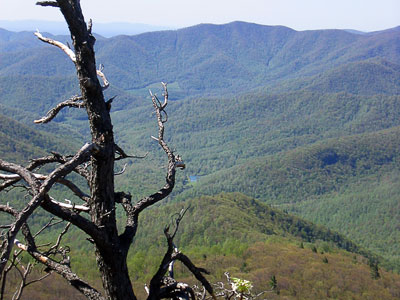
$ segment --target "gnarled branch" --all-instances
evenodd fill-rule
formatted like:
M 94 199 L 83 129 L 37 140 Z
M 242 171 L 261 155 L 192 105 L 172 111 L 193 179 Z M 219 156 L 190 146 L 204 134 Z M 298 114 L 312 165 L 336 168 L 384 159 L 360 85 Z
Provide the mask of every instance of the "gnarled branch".
M 164 139 L 164 122 L 162 115 L 168 103 L 168 96 L 167 85 L 166 83 L 162 83 L 164 90 L 164 103 L 161 104 L 157 97 L 150 92 L 150 93 L 157 118 L 158 128 L 159 128 L 157 141 L 166 154 L 168 159 L 168 164 L 166 180 L 166 184 L 156 193 L 144 198 L 138 202 L 135 206 L 135 212 L 139 214 L 142 211 L 146 208 L 163 199 L 168 196 L 171 192 L 173 188 L 175 183 L 176 163 L 177 158 L 167 144 Z M 179 167 L 185 166 L 184 165 L 181 159 L 180 159 Z
M 85 104 L 81 101 L 84 99 L 80 96 L 75 96 L 65 101 L 60 103 L 55 107 L 54 108 L 47 112 L 46 116 L 42 117 L 41 119 L 35 120 L 34 119 L 34 123 L 38 124 L 41 123 L 47 123 L 54 119 L 61 110 L 66 107 L 83 108 Z
M 57 168 L 49 174 L 42 184 L 40 184 L 34 175 L 29 171 L 21 166 L 5 162 L 0 159 L 0 169 L 17 174 L 23 178 L 29 185 L 34 196 L 32 199 L 18 215 L 15 221 L 8 232 L 6 240 L 5 238 L 1 244 L 0 267 L 0 280 L 7 261 L 11 252 L 12 246 L 16 236 L 22 226 L 37 207 L 42 204 L 43 201 L 48 192 L 57 180 L 71 172 L 80 164 L 87 159 L 88 155 L 98 147 L 94 144 L 85 144 L 72 159 Z
M 164 124 L 162 116 L 162 112 L 163 112 L 168 103 L 168 93 L 166 84 L 162 83 L 164 90 L 164 103 L 161 104 L 155 96 L 151 92 L 153 105 L 157 117 L 158 129 L 158 137 L 157 141 L 166 154 L 168 159 L 168 163 L 166 181 L 165 185 L 157 192 L 142 199 L 132 207 L 132 205 L 127 205 L 124 207 L 127 213 L 127 221 L 124 232 L 120 237 L 122 240 L 124 245 L 129 245 L 131 242 L 136 232 L 137 222 L 138 216 L 143 210 L 167 197 L 173 190 L 175 183 L 175 176 L 177 164 L 177 156 L 175 156 L 167 144 L 164 139 Z M 185 166 L 179 156 L 179 163 L 178 167 Z M 125 153 L 118 146 L 117 150 L 123 155 Z
M 172 259 L 181 261 L 191 272 L 196 278 L 196 279 L 200 281 L 210 295 L 215 299 L 214 292 L 212 287 L 209 283 L 207 279 L 204 277 L 202 273 L 209 274 L 209 273 L 206 269 L 196 267 L 187 256 L 180 252 L 179 252 L 172 255 Z

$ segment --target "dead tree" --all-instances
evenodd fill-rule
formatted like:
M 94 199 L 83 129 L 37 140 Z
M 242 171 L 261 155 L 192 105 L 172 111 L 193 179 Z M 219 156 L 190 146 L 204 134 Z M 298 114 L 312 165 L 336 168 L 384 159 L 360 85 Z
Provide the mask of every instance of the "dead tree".
M 182 160 L 171 151 L 164 138 L 164 125 L 166 121 L 165 109 L 168 103 L 167 85 L 163 83 L 164 92 L 162 102 L 155 95 L 151 94 L 154 109 L 156 114 L 158 127 L 158 137 L 153 137 L 164 151 L 168 161 L 166 182 L 158 191 L 133 204 L 131 194 L 114 191 L 114 160 L 130 157 L 114 142 L 114 134 L 110 114 L 111 99 L 106 102 L 103 92 L 109 85 L 102 67 L 96 68 L 94 45 L 96 40 L 92 33 L 91 21 L 86 25 L 81 9 L 79 0 L 37 1 L 38 5 L 59 8 L 69 26 L 72 42 L 72 48 L 57 41 L 44 37 L 37 31 L 36 36 L 42 41 L 60 48 L 75 64 L 81 94 L 60 103 L 35 123 L 45 123 L 51 121 L 64 107 L 83 108 L 87 112 L 92 140 L 86 144 L 73 156 L 66 156 L 57 153 L 33 160 L 29 165 L 24 166 L 0 160 L 1 180 L 0 191 L 18 184 L 29 192 L 30 200 L 23 209 L 17 210 L 8 205 L 0 205 L 0 211 L 11 215 L 14 219 L 13 223 L 2 226 L 4 233 L 1 237 L 0 260 L 0 279 L 2 278 L 10 257 L 17 233 L 22 232 L 25 242 L 17 242 L 17 246 L 45 266 L 49 270 L 62 276 L 74 287 L 89 299 L 114 299 L 123 300 L 136 299 L 128 273 L 127 255 L 138 228 L 138 216 L 142 211 L 167 197 L 174 188 L 176 168 L 185 168 Z M 65 262 L 65 257 L 57 258 L 50 252 L 44 252 L 37 246 L 26 222 L 39 206 L 54 216 L 68 222 L 89 236 L 95 247 L 95 254 L 105 293 L 103 295 L 74 273 L 70 265 Z M 167 252 L 158 271 L 150 282 L 148 299 L 159 299 L 169 297 L 174 297 L 174 293 L 179 293 L 179 288 L 176 283 L 171 286 L 162 284 L 163 276 L 169 263 L 174 260 L 181 260 L 203 284 L 211 295 L 213 290 L 202 274 L 205 270 L 197 268 L 183 253 L 173 251 L 172 240 L 175 233 L 170 235 L 167 229 L 165 233 L 168 243 Z M 82 200 L 83 204 L 64 203 L 50 197 L 49 192 L 55 184 L 62 184 Z M 123 232 L 118 231 L 116 220 L 116 205 L 121 205 L 125 211 L 127 218 Z M 65 178 L 73 172 L 77 174 L 87 181 L 89 192 L 85 193 L 83 188 Z M 47 174 L 38 173 L 38 168 L 55 164 L 54 170 Z

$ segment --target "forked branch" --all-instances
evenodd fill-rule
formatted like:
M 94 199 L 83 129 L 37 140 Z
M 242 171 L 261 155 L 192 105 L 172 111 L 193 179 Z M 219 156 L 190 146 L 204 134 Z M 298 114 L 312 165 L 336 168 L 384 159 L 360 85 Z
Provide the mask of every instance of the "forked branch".
M 75 108 L 84 108 L 85 106 L 84 100 L 82 96 L 74 96 L 69 99 L 58 104 L 55 107 L 48 111 L 46 115 L 40 119 L 33 121 L 37 124 L 43 123 L 47 123 L 54 119 L 61 110 L 66 107 Z M 109 82 L 103 72 L 105 66 L 101 65 L 97 71 L 96 71 L 98 76 L 102 79 L 103 83 L 103 91 L 109 87 Z M 55 45 L 62 49 L 65 49 L 62 47 L 68 47 L 59 42 L 49 39 L 48 40 L 53 41 L 49 44 Z M 46 41 L 48 39 L 40 35 L 39 39 Z M 34 35 L 38 36 L 38 32 Z M 67 53 L 70 57 L 71 53 Z M 75 57 L 72 58 L 74 62 Z M 113 98 L 112 98 L 110 102 L 111 103 Z
M 167 251 L 156 273 L 151 280 L 148 295 L 149 293 L 148 300 L 151 300 L 167 298 L 180 299 L 180 298 L 187 299 L 195 299 L 194 293 L 191 287 L 184 283 L 175 282 L 173 271 L 174 262 L 177 260 L 181 261 L 201 283 L 214 300 L 216 299 L 211 285 L 202 273 L 210 274 L 205 269 L 196 267 L 186 255 L 182 254 L 174 244 L 173 240 L 178 230 L 181 221 L 188 209 L 186 209 L 182 209 L 181 212 L 173 216 L 174 220 L 173 222 L 175 227 L 172 233 L 169 232 L 171 226 L 169 225 L 165 227 L 164 232 L 168 245 Z M 164 275 L 169 271 L 167 276 Z
M 143 210 L 167 197 L 173 190 L 175 183 L 175 179 L 176 167 L 184 169 L 185 165 L 180 157 L 175 155 L 164 140 L 164 127 L 165 121 L 162 116 L 168 103 L 168 97 L 167 84 L 162 83 L 164 90 L 164 103 L 160 102 L 157 97 L 150 92 L 157 119 L 158 129 L 158 138 L 156 139 L 167 156 L 168 162 L 166 181 L 165 185 L 160 190 L 153 194 L 142 199 L 133 206 L 125 197 L 125 202 L 123 206 L 127 214 L 127 218 L 125 230 L 120 236 L 122 243 L 128 248 L 133 238 L 136 233 L 138 216 Z M 120 147 L 117 146 L 117 150 L 121 157 L 127 156 Z
M 180 157 L 175 155 L 164 140 L 164 131 L 165 129 L 164 124 L 166 120 L 163 119 L 163 114 L 165 113 L 165 109 L 168 103 L 168 92 L 166 83 L 162 83 L 164 90 L 164 102 L 162 103 L 158 100 L 157 96 L 151 93 L 153 105 L 156 114 L 158 126 L 158 138 L 156 138 L 159 144 L 166 154 L 168 159 L 168 166 L 167 170 L 166 183 L 163 188 L 156 193 L 145 198 L 138 202 L 135 207 L 135 211 L 139 213 L 146 208 L 163 199 L 168 196 L 171 192 L 173 188 L 175 183 L 175 179 L 176 167 L 182 168 L 186 167 Z M 179 164 L 176 164 L 178 160 Z
M 0 160 L 0 170 L 11 172 L 18 175 L 24 179 L 30 187 L 32 194 L 34 195 L 30 202 L 18 214 L 18 215 L 8 231 L 7 236 L 2 242 L 0 249 L 1 250 L 0 257 L 0 280 L 7 261 L 10 255 L 13 243 L 17 234 L 30 215 L 34 212 L 37 207 L 42 204 L 47 195 L 48 192 L 58 179 L 65 176 L 74 170 L 79 165 L 85 161 L 92 151 L 96 151 L 97 147 L 95 144 L 85 144 L 78 152 L 75 156 L 64 164 L 58 167 L 46 177 L 42 184 L 37 180 L 33 173 L 23 167 Z

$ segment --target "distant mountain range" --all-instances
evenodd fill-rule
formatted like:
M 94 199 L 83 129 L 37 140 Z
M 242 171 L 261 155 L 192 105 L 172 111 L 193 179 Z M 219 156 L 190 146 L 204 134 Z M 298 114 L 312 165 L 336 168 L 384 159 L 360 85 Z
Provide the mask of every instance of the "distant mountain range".
M 133 35 L 147 32 L 165 30 L 174 29 L 166 26 L 159 26 L 137 23 L 118 22 L 108 23 L 98 23 L 96 22 L 93 27 L 96 34 L 106 37 L 110 37 L 120 35 Z M 47 32 L 56 35 L 67 35 L 69 34 L 67 26 L 64 22 L 34 20 L 7 21 L 6 20 L 0 20 L 0 27 L 10 31 L 18 32 L 25 31 L 36 31 L 37 29 L 43 32 Z
M 105 65 L 110 81 L 126 91 L 144 94 L 152 85 L 161 81 L 168 82 L 174 90 L 175 97 L 245 91 L 262 86 L 276 87 L 281 85 L 282 80 L 305 78 L 351 63 L 355 64 L 373 59 L 379 59 L 395 65 L 400 65 L 400 27 L 389 30 L 362 35 L 340 30 L 297 31 L 281 26 L 265 26 L 241 22 L 235 22 L 230 24 L 220 25 L 204 24 L 178 30 L 152 32 L 131 36 L 119 36 L 108 39 L 98 37 L 97 50 L 97 61 Z M 0 34 L 0 76 L 18 75 L 47 76 L 62 76 L 74 74 L 73 67 L 66 59 L 62 60 L 60 50 L 38 42 L 35 37 L 27 32 L 13 33 L 2 30 Z M 66 43 L 68 37 L 57 37 Z

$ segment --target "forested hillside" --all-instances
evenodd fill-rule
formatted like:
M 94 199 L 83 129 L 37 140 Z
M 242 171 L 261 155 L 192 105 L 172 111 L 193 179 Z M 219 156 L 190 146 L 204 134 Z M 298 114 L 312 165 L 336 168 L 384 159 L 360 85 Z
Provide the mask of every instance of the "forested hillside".
M 42 133 L 41 132 L 31 128 L 1 114 L 0 115 L 0 140 L 1 138 L 0 148 L 1 158 L 13 161 L 27 162 L 30 159 L 47 155 L 49 151 L 62 152 L 67 150 L 72 151 L 76 146 L 76 141 L 73 137 L 68 142 L 52 134 Z
M 209 270 L 211 274 L 208 278 L 213 282 L 224 280 L 224 272 L 229 271 L 232 275 L 253 281 L 255 291 L 270 290 L 271 275 L 276 277 L 278 290 L 267 293 L 267 299 L 295 299 L 307 297 L 307 299 L 343 298 L 362 299 L 396 299 L 400 294 L 400 275 L 387 272 L 379 267 L 379 278 L 374 278 L 369 262 L 369 254 L 341 235 L 328 229 L 289 215 L 239 193 L 222 193 L 222 194 L 191 199 L 183 203 L 168 204 L 153 209 L 143 216 L 140 234 L 134 240 L 137 251 L 130 253 L 130 273 L 136 284 L 142 292 L 139 296 L 144 297 L 143 287 L 159 264 L 164 253 L 165 238 L 162 232 L 166 225 L 173 226 L 173 215 L 183 208 L 188 208 L 177 235 L 176 244 L 183 253 L 191 256 L 197 264 Z M 76 271 L 98 285 L 96 271 L 93 267 L 92 244 L 79 237 L 83 235 L 73 231 L 65 236 L 65 243 L 77 252 L 71 253 L 72 265 Z M 27 293 L 40 299 L 48 296 L 43 284 L 58 286 L 65 294 L 69 289 L 62 285 L 55 276 L 37 286 L 27 289 Z M 178 262 L 175 266 L 176 277 L 195 284 L 195 280 Z M 67 297 L 59 292 L 59 299 L 80 299 L 78 295 L 70 292 Z
M 347 234 L 352 239 L 382 255 L 392 259 L 399 265 L 400 248 L 398 247 L 400 238 L 398 229 L 400 217 L 400 211 L 398 205 L 399 193 L 400 155 L 399 150 L 400 132 L 398 126 L 387 130 L 366 134 L 330 139 L 305 147 L 299 147 L 294 150 L 249 161 L 243 164 L 201 178 L 192 189 L 187 190 L 183 195 L 213 194 L 222 191 L 239 191 L 300 215 L 311 220 Z
M 148 242 L 149 235 L 159 245 L 165 244 L 165 237 L 160 233 L 167 224 L 173 225 L 171 216 L 182 208 L 189 208 L 181 224 L 176 243 L 183 252 L 195 257 L 211 270 L 214 280 L 221 280 L 224 270 L 253 281 L 257 290 L 269 289 L 268 284 L 271 276 L 275 275 L 281 288 L 279 296 L 291 299 L 306 297 L 310 299 L 337 298 L 353 297 L 358 300 L 369 295 L 381 295 L 382 299 L 386 297 L 396 299 L 398 288 L 390 284 L 391 288 L 383 290 L 379 287 L 383 282 L 378 283 L 371 280 L 371 271 L 365 259 L 355 253 L 363 253 L 363 250 L 339 234 L 328 229 L 289 215 L 239 193 L 222 193 L 222 194 L 191 199 L 183 203 L 172 204 L 153 209 L 142 220 L 142 230 L 135 240 L 135 244 L 143 250 L 133 255 L 132 261 L 147 260 L 149 266 L 154 259 L 147 257 L 156 257 L 159 248 Z M 351 280 L 352 272 L 358 272 L 359 282 Z M 387 274 L 385 280 L 397 280 L 397 275 Z M 365 281 L 378 290 L 373 291 L 361 282 Z M 347 278 L 349 284 L 344 285 L 338 282 Z M 267 299 L 279 299 L 272 293 Z M 189 273 L 185 272 L 179 275 L 187 277 Z M 342 274 L 342 279 L 337 278 L 337 274 Z M 349 249 L 351 253 L 339 249 Z
M 263 85 L 275 85 L 283 79 L 310 76 L 347 64 L 374 58 L 382 59 L 396 64 L 400 62 L 398 47 L 399 41 L 398 29 L 363 35 L 355 34 L 340 30 L 297 31 L 281 26 L 264 26 L 241 22 L 234 22 L 229 24 L 221 25 L 204 24 L 174 31 L 151 32 L 134 36 L 120 36 L 109 39 L 99 38 L 97 45 L 97 59 L 106 66 L 111 82 L 124 89 L 139 92 L 143 89 L 161 81 L 169 82 L 176 89 L 174 97 L 185 97 L 196 94 L 245 91 Z M 67 60 L 61 59 L 62 53 L 37 41 L 34 36 L 27 33 L 12 33 L 2 30 L 0 34 L 0 76 L 10 75 L 49 76 L 67 76 L 73 74 L 73 69 Z M 63 42 L 67 41 L 67 37 L 57 37 Z
M 184 207 L 190 207 L 176 239 L 179 246 L 213 271 L 212 280 L 221 280 L 225 270 L 253 281 L 258 289 L 265 289 L 270 276 L 277 275 L 282 297 L 289 299 L 311 298 L 395 299 L 399 297 L 398 276 L 381 270 L 381 280 L 372 280 L 366 256 L 376 256 L 387 269 L 400 270 L 400 182 L 400 28 L 362 35 L 340 30 L 297 31 L 281 26 L 264 26 L 239 22 L 222 25 L 204 24 L 175 31 L 152 32 L 133 36 L 119 36 L 109 39 L 100 37 L 96 43 L 97 63 L 103 63 L 111 86 L 106 93 L 107 100 L 115 96 L 111 109 L 117 143 L 131 155 L 146 157 L 129 161 L 125 173 L 117 177 L 116 186 L 131 193 L 134 201 L 157 190 L 164 179 L 164 163 L 156 142 L 149 137 L 157 133 L 148 88 L 161 95 L 159 81 L 168 82 L 171 101 L 168 106 L 168 122 L 165 133 L 169 143 L 183 158 L 187 168 L 180 174 L 168 205 L 154 209 L 141 220 L 142 227 L 136 241 L 140 251 L 129 254 L 134 274 L 137 285 L 143 285 L 157 265 L 153 258 L 161 258 L 164 241 L 162 230 L 170 216 Z M 54 151 L 70 154 L 88 140 L 87 118 L 77 109 L 63 110 L 51 124 L 33 125 L 33 120 L 40 118 L 57 103 L 78 93 L 73 66 L 63 53 L 36 40 L 32 33 L 0 30 L 0 158 L 19 162 Z M 75 231 L 65 239 L 66 244 L 79 246 L 73 262 L 78 271 L 95 281 L 94 258 L 87 255 L 93 249 L 90 243 L 81 241 L 81 235 Z M 30 222 L 36 230 L 45 223 L 46 214 L 41 213 Z M 148 245 L 145 236 L 155 238 L 157 246 Z M 118 162 L 116 173 L 124 167 Z M 279 299 L 278 295 L 272 294 L 270 299 Z M 180 276 L 188 276 L 180 268 Z M 69 38 L 58 36 L 65 43 Z M 55 190 L 61 196 L 63 190 Z

